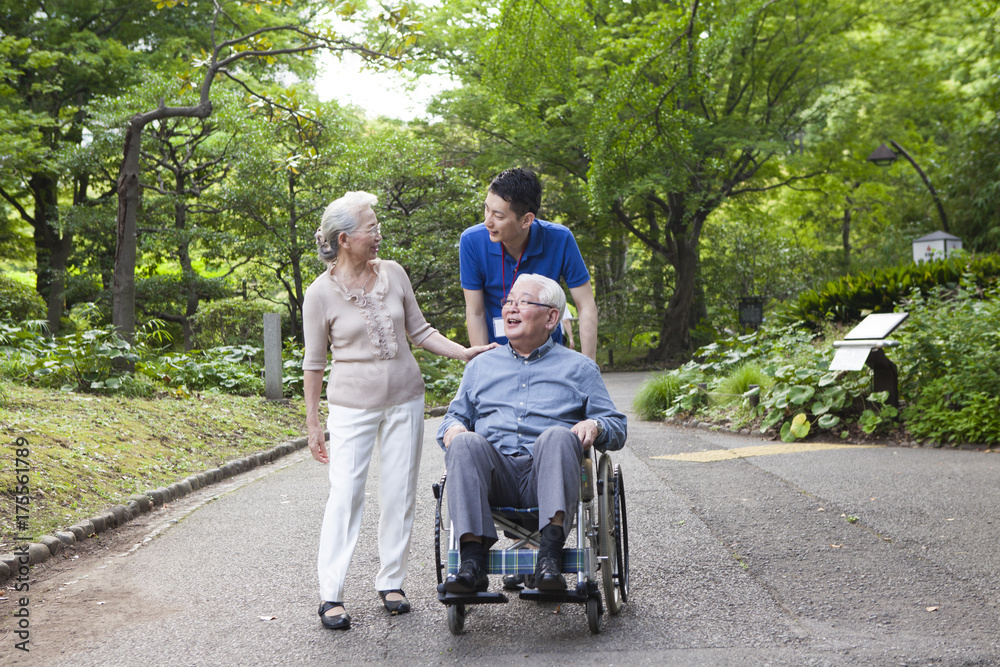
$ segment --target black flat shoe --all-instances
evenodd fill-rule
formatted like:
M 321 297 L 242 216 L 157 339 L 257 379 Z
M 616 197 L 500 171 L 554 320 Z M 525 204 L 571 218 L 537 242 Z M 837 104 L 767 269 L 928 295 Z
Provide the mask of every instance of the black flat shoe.
M 472 558 L 462 561 L 458 573 L 448 575 L 444 584 L 445 592 L 459 594 L 465 594 L 477 592 L 484 592 L 488 589 L 489 583 L 488 576 L 485 571 L 485 565 Z
M 517 575 L 505 575 L 502 580 L 504 590 L 511 591 L 518 591 L 526 589 L 535 589 L 535 576 L 532 574 Z
M 393 615 L 397 615 L 407 613 L 411 611 L 411 607 L 402 589 L 393 589 L 395 590 L 377 591 L 382 600 L 384 607 Z M 387 595 L 391 593 L 397 593 L 404 598 L 401 600 L 391 601 L 386 599 Z
M 561 573 L 560 563 L 560 559 L 553 556 L 540 556 L 537 561 L 535 577 L 536 589 L 544 591 L 559 591 L 566 590 L 567 586 L 564 578 Z
M 326 615 L 325 612 L 336 607 L 343 607 L 343 602 L 323 602 L 319 608 L 319 616 L 324 627 L 335 630 L 346 630 L 350 628 L 351 617 L 346 613 L 330 616 Z

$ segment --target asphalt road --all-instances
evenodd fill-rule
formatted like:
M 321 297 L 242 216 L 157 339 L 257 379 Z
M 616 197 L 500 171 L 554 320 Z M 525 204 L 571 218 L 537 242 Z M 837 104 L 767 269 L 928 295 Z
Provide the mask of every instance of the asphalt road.
M 315 552 L 327 487 L 325 469 L 302 453 L 189 497 L 88 548 L 78 559 L 39 566 L 31 591 L 31 653 L 17 652 L 9 616 L 0 632 L 0 663 L 15 665 L 207 665 L 356 664 L 389 661 L 416 664 L 898 665 L 1000 665 L 999 454 L 963 450 L 782 444 L 751 437 L 631 421 L 628 447 L 614 455 L 626 482 L 631 553 L 631 597 L 620 616 L 606 616 L 600 635 L 589 634 L 584 607 L 522 601 L 471 608 L 462 637 L 448 633 L 445 609 L 435 597 L 432 484 L 443 472 L 443 456 L 431 439 L 439 421 L 428 423 L 407 593 L 415 608 L 412 614 L 390 618 L 373 591 L 376 570 L 377 466 L 371 467 L 369 504 L 345 599 L 355 623 L 349 632 L 327 632 L 318 621 Z M 619 407 L 627 411 L 642 374 L 606 374 L 606 380 Z

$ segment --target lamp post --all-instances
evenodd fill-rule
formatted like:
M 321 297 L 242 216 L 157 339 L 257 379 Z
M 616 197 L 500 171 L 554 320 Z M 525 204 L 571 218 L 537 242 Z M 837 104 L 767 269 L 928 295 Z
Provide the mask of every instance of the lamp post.
M 902 154 L 911 164 L 920 176 L 932 195 L 941 219 L 943 231 L 950 233 L 950 230 L 942 202 L 927 176 L 913 158 L 895 141 L 890 140 L 891 149 L 883 143 L 866 159 L 880 167 L 889 166 L 897 159 L 898 154 Z

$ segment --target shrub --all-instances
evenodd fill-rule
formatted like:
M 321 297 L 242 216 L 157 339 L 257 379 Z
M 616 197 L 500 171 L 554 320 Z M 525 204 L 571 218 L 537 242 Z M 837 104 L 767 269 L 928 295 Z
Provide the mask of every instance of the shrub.
M 52 341 L 38 340 L 31 351 L 35 358 L 30 367 L 32 375 L 40 386 L 61 389 L 65 391 L 123 392 L 144 391 L 141 384 L 129 381 L 130 373 L 126 366 L 140 360 L 139 351 L 110 327 L 75 332 Z
M 829 371 L 830 351 L 825 346 L 815 347 L 816 334 L 799 327 L 783 327 L 775 329 L 763 328 L 752 334 L 720 340 L 697 351 L 694 360 L 681 368 L 653 378 L 639 389 L 635 402 L 636 412 L 644 419 L 656 419 L 681 413 L 695 413 L 705 408 L 709 395 L 699 384 L 713 385 L 713 394 L 750 397 L 749 384 L 759 385 L 751 391 L 760 398 L 758 406 L 749 410 L 750 418 L 760 417 L 761 432 L 775 427 L 785 441 L 789 441 L 805 437 L 816 429 L 835 429 L 845 422 L 857 422 L 870 433 L 893 424 L 895 409 L 884 405 L 886 396 L 870 394 L 870 380 L 867 372 L 841 373 Z M 737 410 L 728 409 L 731 416 L 745 412 L 743 400 Z M 720 401 L 724 406 L 737 401 Z
M 198 348 L 205 349 L 226 346 L 236 346 L 246 344 L 263 344 L 263 317 L 265 313 L 275 312 L 277 306 L 262 300 L 247 301 L 240 298 L 231 298 L 203 303 L 192 319 L 192 326 Z M 290 326 L 287 312 L 282 307 L 282 330 L 286 336 L 290 333 Z
M 1000 255 L 988 255 L 977 258 L 962 256 L 930 262 L 912 263 L 887 269 L 850 275 L 829 283 L 822 289 L 802 293 L 797 300 L 776 316 L 780 321 L 808 323 L 817 328 L 829 320 L 841 323 L 858 321 L 866 311 L 891 312 L 916 290 L 929 290 L 937 286 L 956 285 L 965 273 L 981 286 L 994 282 L 1000 274 Z
M 684 377 L 675 372 L 656 374 L 641 385 L 634 398 L 633 407 L 641 420 L 662 420 L 666 412 L 688 387 L 688 383 Z
M 304 354 L 304 348 L 298 347 L 293 339 L 286 339 L 283 346 L 282 357 L 282 364 L 283 370 L 282 377 L 283 393 L 284 397 L 304 396 L 304 383 L 302 365 Z
M 1000 441 L 1000 340 L 1000 287 L 979 290 L 971 276 L 966 276 L 955 290 L 934 289 L 928 295 L 918 294 L 906 304 L 910 317 L 900 333 L 899 361 L 901 392 L 910 398 L 910 403 L 903 412 L 909 430 L 915 437 L 943 443 L 971 443 L 994 444 Z
M 413 353 L 419 365 L 425 385 L 425 403 L 427 407 L 448 404 L 456 394 L 464 372 L 465 364 L 461 361 L 438 356 L 421 349 L 414 349 Z
M 730 404 L 750 391 L 750 385 L 756 385 L 762 392 L 773 384 L 772 378 L 767 375 L 759 361 L 746 361 L 736 366 L 726 375 L 719 379 L 715 387 L 715 392 L 720 398 L 719 402 L 723 404 Z
M 0 274 L 0 317 L 5 317 L 15 322 L 45 318 L 47 310 L 46 304 L 33 287 L 4 274 Z
M 205 350 L 196 350 L 186 353 L 168 353 L 137 366 L 137 370 L 149 377 L 182 393 L 215 389 L 238 395 L 262 394 L 264 389 L 262 361 L 263 349 L 247 345 L 222 346 Z

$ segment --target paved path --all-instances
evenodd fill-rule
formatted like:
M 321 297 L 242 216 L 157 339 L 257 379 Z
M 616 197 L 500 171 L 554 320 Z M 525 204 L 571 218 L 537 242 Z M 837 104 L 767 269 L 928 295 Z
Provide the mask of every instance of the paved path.
M 346 596 L 355 627 L 343 634 L 324 630 L 318 623 L 314 559 L 327 484 L 325 470 L 302 453 L 216 488 L 203 490 L 109 539 L 70 567 L 65 562 L 40 567 L 30 595 L 32 653 L 15 652 L 8 618 L 0 643 L 0 663 L 23 665 L 204 665 L 355 664 L 388 661 L 422 664 L 490 664 L 847 665 L 1000 664 L 1000 583 L 999 454 L 939 449 L 863 448 L 818 449 L 632 420 L 628 447 L 613 457 L 624 471 L 629 509 L 632 596 L 621 616 L 605 618 L 602 634 L 590 636 L 583 607 L 521 602 L 471 609 L 465 636 L 452 636 L 434 592 L 432 484 L 443 470 L 443 455 L 430 440 L 440 420 L 428 422 L 408 591 L 415 613 L 388 617 L 374 592 L 376 495 L 372 493 Z M 643 374 L 607 374 L 606 379 L 618 406 L 626 410 Z

